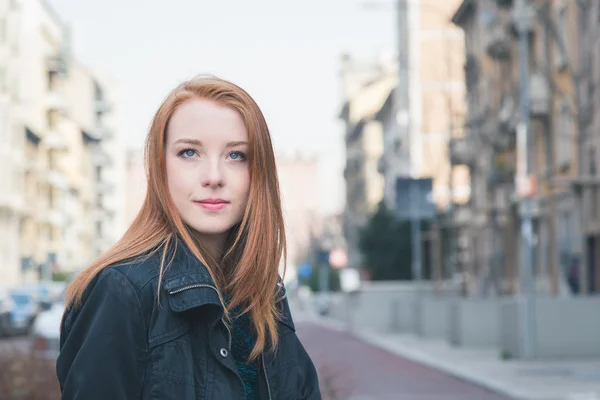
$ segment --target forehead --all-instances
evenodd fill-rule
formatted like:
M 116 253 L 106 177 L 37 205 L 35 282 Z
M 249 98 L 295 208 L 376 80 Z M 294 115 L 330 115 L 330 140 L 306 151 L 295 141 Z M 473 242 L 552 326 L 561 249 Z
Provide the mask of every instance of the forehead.
M 202 99 L 193 99 L 179 106 L 172 115 L 167 128 L 167 141 L 171 143 L 180 139 L 196 139 L 204 142 L 211 141 L 221 141 L 225 142 L 234 141 L 248 141 L 248 136 L 243 119 L 239 113 L 233 109 L 219 104 L 213 101 Z

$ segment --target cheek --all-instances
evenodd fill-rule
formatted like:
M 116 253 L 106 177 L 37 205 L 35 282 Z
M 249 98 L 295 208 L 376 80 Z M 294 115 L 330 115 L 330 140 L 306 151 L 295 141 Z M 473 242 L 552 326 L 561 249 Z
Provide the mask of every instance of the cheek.
M 248 199 L 250 187 L 250 178 L 249 173 L 247 170 L 246 173 L 241 176 L 240 175 L 239 188 L 239 193 L 244 199 L 245 203 Z
M 174 201 L 178 197 L 185 194 L 186 186 L 186 174 L 182 173 L 181 168 L 178 168 L 176 160 L 174 160 L 167 158 L 166 162 L 166 166 L 167 182 L 170 193 Z

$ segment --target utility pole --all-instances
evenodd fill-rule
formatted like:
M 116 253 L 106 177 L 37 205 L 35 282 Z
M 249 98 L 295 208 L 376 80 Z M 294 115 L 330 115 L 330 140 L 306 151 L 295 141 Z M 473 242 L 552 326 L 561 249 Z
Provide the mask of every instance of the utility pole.
M 410 125 L 409 82 L 409 39 L 408 16 L 408 5 L 406 0 L 396 0 L 396 13 L 398 65 L 398 83 L 395 92 L 395 116 L 398 138 L 403 148 L 410 149 L 411 144 L 410 129 Z M 415 177 L 415 172 L 412 164 L 409 160 L 410 171 L 401 171 Z M 410 150 L 408 153 L 410 158 Z
M 523 257 L 521 272 L 523 299 L 519 304 L 523 343 L 523 356 L 528 359 L 535 358 L 535 326 L 534 322 L 535 304 L 533 277 L 533 261 L 534 250 L 533 246 L 532 201 L 532 169 L 531 155 L 534 147 L 530 132 L 529 53 L 529 32 L 531 28 L 531 17 L 528 13 L 527 0 L 517 0 L 515 6 L 519 39 L 520 110 L 520 121 L 517 131 L 517 150 L 518 154 L 517 173 L 517 187 L 521 200 L 521 218 L 522 252 Z
M 414 328 L 417 335 L 422 332 L 421 320 L 422 298 L 422 288 L 421 223 L 419 212 L 420 191 L 418 185 L 415 167 L 411 156 L 412 142 L 410 132 L 409 73 L 410 62 L 409 53 L 408 0 L 396 0 L 398 67 L 398 84 L 395 92 L 396 108 L 396 119 L 399 139 L 403 148 L 408 149 L 408 153 L 410 170 L 401 172 L 408 173 L 413 179 L 410 185 L 409 194 L 411 213 L 412 270 L 413 281 L 417 285 L 415 289 L 414 318 Z

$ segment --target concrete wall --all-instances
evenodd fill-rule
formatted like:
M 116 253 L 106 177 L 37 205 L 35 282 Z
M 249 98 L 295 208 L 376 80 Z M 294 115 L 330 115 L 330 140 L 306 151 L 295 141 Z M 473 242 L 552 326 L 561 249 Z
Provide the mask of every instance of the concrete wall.
M 472 347 L 490 347 L 499 345 L 500 329 L 500 312 L 503 299 L 462 299 L 450 300 L 449 306 L 447 338 L 450 344 L 457 346 Z
M 598 311 L 600 307 L 600 296 L 579 298 L 538 298 L 535 302 L 535 354 L 539 358 L 600 357 L 600 315 Z M 500 342 L 501 352 L 511 357 L 520 358 L 524 355 L 522 342 L 523 336 L 518 304 L 523 301 L 516 299 L 502 303 L 501 314 Z
M 448 336 L 449 322 L 449 299 L 445 298 L 428 297 L 422 299 L 421 309 L 419 314 L 420 318 L 417 322 L 416 333 L 425 338 L 438 339 L 445 338 Z
M 424 334 L 431 337 L 442 337 L 447 327 L 447 299 L 432 297 L 433 289 L 429 283 L 424 283 L 421 288 L 422 292 L 423 304 L 420 313 L 416 308 L 415 300 L 418 286 L 410 282 L 364 282 L 360 292 L 355 295 L 337 294 L 332 297 L 329 316 L 337 320 L 351 323 L 355 326 L 379 332 L 416 332 L 419 325 L 425 328 Z

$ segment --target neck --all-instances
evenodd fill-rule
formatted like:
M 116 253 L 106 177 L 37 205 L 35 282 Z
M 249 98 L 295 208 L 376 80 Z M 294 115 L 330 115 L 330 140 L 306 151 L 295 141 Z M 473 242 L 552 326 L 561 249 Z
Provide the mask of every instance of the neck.
M 198 241 L 202 247 L 215 262 L 219 263 L 222 258 L 227 237 L 227 234 L 215 235 L 205 235 L 198 233 L 195 236 Z

